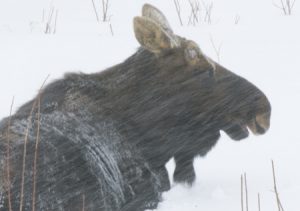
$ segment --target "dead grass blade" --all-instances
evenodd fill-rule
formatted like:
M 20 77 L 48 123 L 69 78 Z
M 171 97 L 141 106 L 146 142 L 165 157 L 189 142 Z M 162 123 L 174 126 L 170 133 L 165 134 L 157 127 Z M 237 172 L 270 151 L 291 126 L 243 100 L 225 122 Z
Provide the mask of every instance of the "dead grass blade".
M 6 161 L 6 182 L 5 182 L 7 190 L 8 200 L 8 207 L 9 211 L 12 211 L 12 206 L 11 186 L 10 188 L 11 184 L 10 170 L 11 172 L 10 165 L 10 131 L 11 121 L 12 111 L 14 103 L 14 97 L 13 97 L 10 109 L 9 122 L 8 121 L 7 133 L 6 138 L 7 136 L 7 144 Z

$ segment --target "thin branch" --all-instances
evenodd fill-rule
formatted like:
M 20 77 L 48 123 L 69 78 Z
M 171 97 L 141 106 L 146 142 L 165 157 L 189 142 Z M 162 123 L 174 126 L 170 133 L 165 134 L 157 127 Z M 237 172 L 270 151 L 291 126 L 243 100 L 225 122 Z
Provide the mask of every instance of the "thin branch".
M 11 187 L 10 168 L 10 131 L 11 121 L 12 111 L 14 103 L 14 97 L 13 97 L 10 109 L 10 113 L 9 118 L 7 132 L 7 144 L 6 161 L 6 183 L 7 187 L 8 201 L 8 205 L 9 211 L 12 211 L 11 196 Z

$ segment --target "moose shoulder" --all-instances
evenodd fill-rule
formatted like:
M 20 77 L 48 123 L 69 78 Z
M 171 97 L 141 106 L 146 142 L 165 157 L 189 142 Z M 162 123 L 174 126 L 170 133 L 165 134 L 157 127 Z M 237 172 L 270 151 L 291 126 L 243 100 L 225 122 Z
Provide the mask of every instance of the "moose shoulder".
M 225 131 L 233 140 L 241 140 L 248 136 L 248 128 L 255 134 L 263 134 L 269 129 L 271 110 L 270 104 L 264 93 L 245 79 L 231 72 L 205 56 L 195 42 L 181 37 L 174 33 L 164 15 L 157 9 L 147 4 L 143 6 L 142 15 L 133 19 L 135 36 L 141 46 L 136 53 L 123 62 L 102 72 L 91 74 L 68 74 L 62 79 L 49 84 L 37 97 L 19 109 L 15 115 L 2 121 L 0 125 L 0 161 L 1 165 L 0 188 L 0 206 L 7 210 L 10 206 L 14 209 L 21 207 L 30 210 L 34 206 L 39 210 L 81 210 L 83 195 L 86 208 L 90 210 L 105 210 L 138 211 L 155 207 L 159 201 L 161 192 L 170 188 L 169 181 L 165 165 L 171 158 L 175 157 L 176 167 L 173 178 L 177 182 L 185 182 L 192 184 L 195 179 L 193 161 L 195 156 L 204 156 L 216 143 L 220 136 L 220 130 Z M 37 172 L 34 171 L 35 150 L 37 133 L 40 141 L 37 162 Z M 36 183 L 36 196 L 32 196 L 32 183 Z M 24 134 L 26 134 L 27 151 L 24 157 Z M 36 182 L 31 178 L 36 173 Z M 33 206 L 32 199 L 37 198 Z M 24 194 L 18 192 L 23 188 Z M 8 151 L 7 143 L 11 144 Z M 5 156 L 10 151 L 10 157 Z

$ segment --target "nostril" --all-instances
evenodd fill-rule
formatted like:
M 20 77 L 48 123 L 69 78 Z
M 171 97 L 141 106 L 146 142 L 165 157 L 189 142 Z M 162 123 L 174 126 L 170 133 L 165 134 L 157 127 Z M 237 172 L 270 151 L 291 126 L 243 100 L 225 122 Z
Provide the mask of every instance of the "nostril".
M 259 134 L 264 134 L 267 130 L 266 129 L 256 122 L 256 132 Z

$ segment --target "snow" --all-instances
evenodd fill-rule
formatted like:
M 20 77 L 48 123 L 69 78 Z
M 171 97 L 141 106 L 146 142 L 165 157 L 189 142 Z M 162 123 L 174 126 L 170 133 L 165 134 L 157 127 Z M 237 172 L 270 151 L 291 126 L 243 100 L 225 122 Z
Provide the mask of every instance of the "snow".
M 220 47 L 220 63 L 234 72 L 248 79 L 266 93 L 272 105 L 272 116 L 270 132 L 260 137 L 251 137 L 238 143 L 229 139 L 225 134 L 206 158 L 197 159 L 195 164 L 198 179 L 192 188 L 172 183 L 172 189 L 163 195 L 164 201 L 159 206 L 158 211 L 205 210 L 216 211 L 223 210 L 240 211 L 240 175 L 247 172 L 249 203 L 249 210 L 258 210 L 257 193 L 261 195 L 261 210 L 276 210 L 276 201 L 273 189 L 271 158 L 275 163 L 278 188 L 284 209 L 288 211 L 297 211 L 300 189 L 300 152 L 300 146 L 298 129 L 300 100 L 300 61 L 299 57 L 300 47 L 300 31 L 298 27 L 300 23 L 300 4 L 296 1 L 292 16 L 284 16 L 280 10 L 273 5 L 272 1 L 263 1 L 213 0 L 212 20 L 211 24 L 201 22 L 195 26 L 188 26 L 187 21 L 190 9 L 188 1 L 180 1 L 184 26 L 180 26 L 173 1 L 143 0 L 132 3 L 125 1 L 110 0 L 109 12 L 114 35 L 112 36 L 108 23 L 97 23 L 91 1 L 67 0 L 29 0 L 25 1 L 9 0 L 0 0 L 0 117 L 3 118 L 9 114 L 12 97 L 15 96 L 14 110 L 34 96 L 46 77 L 50 74 L 49 82 L 63 76 L 64 72 L 81 71 L 87 73 L 102 70 L 125 59 L 137 49 L 138 44 L 134 37 L 132 26 L 132 18 L 140 14 L 143 3 L 147 2 L 154 5 L 164 12 L 175 32 L 180 35 L 196 41 L 206 54 L 217 61 L 218 57 L 212 45 L 212 40 L 216 47 Z M 57 28 L 55 34 L 44 34 L 45 23 L 42 19 L 43 8 L 48 13 L 52 6 L 58 10 Z M 173 160 L 167 166 L 171 176 L 174 169 Z M 239 22 L 235 25 L 235 16 L 240 16 Z

